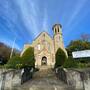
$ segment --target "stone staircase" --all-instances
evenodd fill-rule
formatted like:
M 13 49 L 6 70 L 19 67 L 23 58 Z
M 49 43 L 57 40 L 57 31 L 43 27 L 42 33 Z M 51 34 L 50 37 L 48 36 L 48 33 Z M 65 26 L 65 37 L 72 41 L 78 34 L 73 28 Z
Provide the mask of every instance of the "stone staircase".
M 56 78 L 55 73 L 50 69 L 43 69 L 45 70 L 41 69 L 39 70 L 41 71 L 36 72 L 34 75 L 33 79 L 27 82 L 17 89 L 14 90 L 74 90 L 69 87 L 64 83 Z
M 54 77 L 55 76 L 53 71 L 51 70 L 53 69 L 43 69 L 45 70 L 41 69 L 39 71 L 34 74 L 34 78 L 41 78 L 50 77 Z

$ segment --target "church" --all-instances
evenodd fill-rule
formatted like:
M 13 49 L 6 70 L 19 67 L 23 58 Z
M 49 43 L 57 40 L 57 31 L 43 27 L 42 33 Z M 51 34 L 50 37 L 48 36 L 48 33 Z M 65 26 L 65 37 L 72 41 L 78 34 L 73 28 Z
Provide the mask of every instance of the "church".
M 35 60 L 35 66 L 39 68 L 44 67 L 42 66 L 47 67 L 53 67 L 55 63 L 55 53 L 56 53 L 58 48 L 61 48 L 66 54 L 67 56 L 67 53 L 64 46 L 62 34 L 62 28 L 61 24 L 56 24 L 52 27 L 53 33 L 53 38 L 51 37 L 50 36 L 47 32 L 43 32 L 38 35 L 37 38 L 35 38 L 33 42 L 31 43 L 33 44 L 25 44 L 23 50 L 21 54 L 22 55 L 26 49 L 30 47 L 34 47 L 34 52 L 35 58 L 36 62 Z

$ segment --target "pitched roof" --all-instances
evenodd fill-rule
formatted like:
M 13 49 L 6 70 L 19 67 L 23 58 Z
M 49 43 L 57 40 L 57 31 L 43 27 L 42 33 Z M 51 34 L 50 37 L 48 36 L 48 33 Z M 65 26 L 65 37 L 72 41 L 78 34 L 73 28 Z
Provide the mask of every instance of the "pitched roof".
M 46 33 L 52 40 L 52 37 L 46 32 L 44 31 L 40 33 L 33 41 L 35 41 L 41 34 Z

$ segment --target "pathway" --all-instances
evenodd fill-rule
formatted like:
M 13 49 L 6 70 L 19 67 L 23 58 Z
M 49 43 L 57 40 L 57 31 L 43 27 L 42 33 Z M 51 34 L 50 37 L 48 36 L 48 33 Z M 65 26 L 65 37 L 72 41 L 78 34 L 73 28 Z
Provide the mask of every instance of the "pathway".
M 22 87 L 17 89 L 19 90 L 73 90 L 69 88 L 66 84 L 61 81 L 57 79 L 54 73 L 51 69 L 44 69 L 46 70 L 41 70 L 35 73 L 33 79 L 27 82 L 21 86 Z

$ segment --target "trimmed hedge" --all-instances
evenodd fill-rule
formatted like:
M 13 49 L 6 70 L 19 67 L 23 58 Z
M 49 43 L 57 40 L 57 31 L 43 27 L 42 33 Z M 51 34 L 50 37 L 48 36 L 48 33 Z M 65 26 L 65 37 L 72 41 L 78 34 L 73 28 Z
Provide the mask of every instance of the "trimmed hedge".
M 64 51 L 60 48 L 59 48 L 56 53 L 55 56 L 55 60 L 56 60 L 55 64 L 55 68 L 63 66 L 64 63 L 67 59 L 67 57 Z
M 35 67 L 35 61 L 34 52 L 34 48 L 32 47 L 30 47 L 27 49 L 26 50 L 23 54 L 21 58 L 22 58 L 22 61 L 23 67 L 27 67 L 27 66 L 31 67 Z

